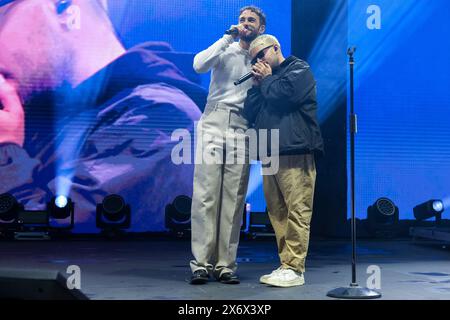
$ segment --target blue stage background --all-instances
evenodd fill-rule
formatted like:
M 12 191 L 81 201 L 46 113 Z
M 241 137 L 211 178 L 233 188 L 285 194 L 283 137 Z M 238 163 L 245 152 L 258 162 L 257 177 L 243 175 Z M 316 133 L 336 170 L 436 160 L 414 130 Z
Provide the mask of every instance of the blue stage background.
M 380 197 L 388 197 L 399 207 L 400 219 L 414 219 L 413 210 L 414 206 L 430 199 L 443 199 L 447 207 L 450 192 L 450 48 L 450 3 L 445 0 L 379 0 L 375 1 L 361 0 L 348 0 L 348 43 L 357 47 L 355 58 L 355 110 L 358 116 L 358 132 L 356 137 L 356 213 L 358 218 L 366 218 L 367 208 Z M 444 213 L 444 218 L 448 217 L 448 213 Z

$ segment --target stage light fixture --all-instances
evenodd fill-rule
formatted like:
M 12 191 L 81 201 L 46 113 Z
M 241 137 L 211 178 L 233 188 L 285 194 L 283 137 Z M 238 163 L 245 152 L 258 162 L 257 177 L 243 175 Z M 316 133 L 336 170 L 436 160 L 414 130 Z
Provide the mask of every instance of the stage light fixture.
M 130 227 L 131 221 L 131 208 L 120 195 L 115 194 L 111 194 L 104 198 L 101 204 L 97 204 L 96 213 L 96 224 L 97 228 L 104 229 L 126 229 Z
M 191 229 L 191 214 L 192 200 L 190 197 L 183 195 L 179 195 L 174 199 L 172 203 L 167 205 L 165 209 L 165 225 L 168 230 L 175 233 L 179 236 L 183 236 L 185 233 Z
M 68 201 L 67 197 L 63 196 L 59 196 L 55 198 L 54 202 L 57 207 L 62 209 L 67 206 L 68 202 Z
M 393 238 L 398 234 L 399 230 L 399 210 L 392 200 L 386 197 L 381 197 L 375 201 L 373 205 L 369 206 L 367 210 L 367 214 L 368 230 L 371 235 L 380 238 Z
M 19 211 L 23 211 L 23 205 L 19 204 L 15 197 L 8 193 L 0 194 L 0 224 L 11 224 L 16 223 L 19 215 Z
M 376 200 L 374 204 L 368 208 L 368 219 L 370 219 L 377 223 L 394 223 L 398 222 L 399 218 L 399 212 L 398 208 L 393 201 L 385 197 L 383 197 Z
M 48 223 L 49 227 L 61 229 L 72 229 L 74 226 L 74 211 L 75 203 L 69 198 L 65 196 L 61 195 L 57 195 L 52 198 L 50 202 L 47 203 Z M 62 220 L 66 220 L 70 219 L 67 225 L 61 225 Z M 58 224 L 56 225 L 56 221 Z
M 435 199 L 431 199 L 414 207 L 413 209 L 414 215 L 415 218 L 419 221 L 425 220 L 434 217 L 438 223 L 441 219 L 442 214 L 445 208 L 442 200 Z

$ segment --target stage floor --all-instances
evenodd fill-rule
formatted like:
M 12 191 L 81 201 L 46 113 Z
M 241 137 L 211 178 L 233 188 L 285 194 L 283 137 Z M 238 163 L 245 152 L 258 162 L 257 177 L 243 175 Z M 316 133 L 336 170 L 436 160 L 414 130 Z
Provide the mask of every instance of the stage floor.
M 190 275 L 188 264 L 190 257 L 190 243 L 188 239 L 143 238 L 123 241 L 89 240 L 51 241 L 1 241 L 0 246 L 1 258 L 0 269 L 58 270 L 65 273 L 69 265 L 78 265 L 81 269 L 81 290 L 91 299 L 108 299 L 209 300 L 213 299 L 234 300 L 279 300 L 330 299 L 325 295 L 331 289 L 349 285 L 351 278 L 351 246 L 349 241 L 312 241 L 305 276 L 306 283 L 303 287 L 283 288 L 270 287 L 257 282 L 260 276 L 271 271 L 278 266 L 275 241 L 273 237 L 253 240 L 242 239 L 238 255 L 241 285 L 227 285 L 212 281 L 204 285 L 193 286 L 188 283 Z M 375 265 L 381 268 L 381 285 L 382 299 L 450 299 L 450 250 L 442 246 L 427 244 L 415 244 L 409 239 L 397 240 L 358 241 L 357 249 L 358 256 L 357 279 L 359 284 L 364 287 L 369 276 L 366 272 L 368 266 Z

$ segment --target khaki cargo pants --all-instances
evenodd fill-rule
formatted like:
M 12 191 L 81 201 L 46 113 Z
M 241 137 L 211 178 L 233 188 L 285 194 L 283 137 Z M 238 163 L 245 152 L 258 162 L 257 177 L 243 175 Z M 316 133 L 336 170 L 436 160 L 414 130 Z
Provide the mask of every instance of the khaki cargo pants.
M 299 272 L 305 272 L 305 262 L 308 250 L 310 231 L 310 225 L 313 208 L 313 201 L 316 173 L 314 156 L 310 154 L 304 155 L 292 155 L 280 156 L 279 163 L 279 169 L 276 174 L 263 176 L 264 192 L 270 220 L 275 232 L 280 262 L 283 267 L 293 269 Z

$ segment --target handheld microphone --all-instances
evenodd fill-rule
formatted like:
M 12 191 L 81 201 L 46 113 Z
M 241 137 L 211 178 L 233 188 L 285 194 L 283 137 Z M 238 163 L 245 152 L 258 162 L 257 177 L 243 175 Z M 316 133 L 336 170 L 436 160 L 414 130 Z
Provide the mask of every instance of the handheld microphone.
M 235 35 L 239 34 L 239 32 L 238 28 L 232 28 L 227 30 L 226 29 L 225 34 L 231 35 Z
M 234 86 L 235 84 L 236 86 L 244 82 L 253 77 L 253 76 L 252 72 L 250 72 L 244 75 L 234 82 Z

